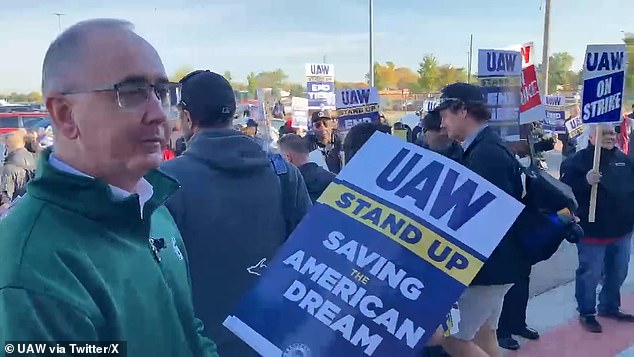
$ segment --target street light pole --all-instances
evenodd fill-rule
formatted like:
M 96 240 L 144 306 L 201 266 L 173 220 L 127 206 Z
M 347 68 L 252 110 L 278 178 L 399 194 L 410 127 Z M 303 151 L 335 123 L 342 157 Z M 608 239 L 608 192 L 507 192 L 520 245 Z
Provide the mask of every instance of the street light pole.
M 62 31 L 61 20 L 61 16 L 63 16 L 66 14 L 62 13 L 54 13 L 55 17 L 56 15 L 58 19 L 58 33 L 61 33 Z
M 469 50 L 468 67 L 468 83 L 471 83 L 472 64 L 473 44 L 473 34 L 471 34 L 470 37 L 470 46 Z
M 549 81 L 549 42 L 550 22 L 551 0 L 545 0 L 545 12 L 544 23 L 543 46 L 542 69 L 544 77 L 544 94 L 549 94 L 549 87 L 548 83 Z
M 369 83 L 371 87 L 375 86 L 374 67 L 374 48 L 373 18 L 373 0 L 369 0 Z

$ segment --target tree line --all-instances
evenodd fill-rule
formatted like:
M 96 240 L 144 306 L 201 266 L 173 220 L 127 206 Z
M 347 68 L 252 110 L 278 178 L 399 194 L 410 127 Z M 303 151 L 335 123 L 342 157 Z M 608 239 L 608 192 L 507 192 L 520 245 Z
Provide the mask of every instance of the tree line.
M 395 63 L 390 61 L 374 64 L 374 74 L 375 86 L 380 90 L 388 89 L 397 90 L 407 89 L 411 93 L 424 93 L 437 92 L 450 83 L 471 81 L 473 83 L 477 82 L 477 75 L 476 70 L 470 77 L 466 68 L 440 63 L 434 55 L 426 54 L 416 68 L 398 67 Z M 236 81 L 228 70 L 223 73 L 224 77 L 230 81 L 235 90 L 247 91 L 253 97 L 257 88 L 272 88 L 274 96 L 281 91 L 288 91 L 294 96 L 305 96 L 305 83 L 296 83 L 288 81 L 288 77 L 282 69 L 277 69 L 272 71 L 254 72 L 248 74 L 245 82 Z M 578 85 L 582 84 L 582 71 L 573 70 L 574 57 L 565 51 L 550 56 L 549 77 L 549 87 L 553 93 L 559 89 L 570 90 L 576 90 Z M 353 82 L 335 81 L 335 87 L 341 89 L 355 88 L 367 86 L 369 79 L 366 73 L 365 81 Z M 170 79 L 177 81 L 193 69 L 187 66 L 183 66 L 174 72 Z M 536 69 L 541 75 L 541 64 Z
M 407 90 L 411 93 L 424 93 L 437 92 L 448 84 L 460 81 L 467 82 L 470 76 L 470 82 L 477 82 L 477 72 L 469 76 L 467 69 L 449 64 L 441 64 L 433 54 L 427 54 L 419 61 L 418 68 L 398 67 L 394 62 L 374 63 L 375 86 L 379 89 Z M 223 75 L 232 85 L 235 90 L 246 91 L 254 98 L 257 88 L 271 88 L 274 96 L 279 97 L 281 91 L 287 91 L 293 96 L 305 96 L 306 88 L 304 83 L 289 82 L 288 77 L 282 69 L 277 69 L 272 71 L 252 72 L 247 75 L 246 82 L 236 80 L 229 71 L 224 71 Z M 578 86 L 582 84 L 582 70 L 576 71 L 572 68 L 574 57 L 566 52 L 559 52 L 550 56 L 549 77 L 549 90 L 555 93 L 558 89 L 569 90 L 576 90 Z M 40 92 L 20 93 L 15 92 L 8 94 L 0 94 L 0 98 L 16 103 L 25 102 L 42 102 Z M 369 76 L 366 74 L 365 81 L 351 82 L 336 81 L 335 86 L 340 89 L 357 88 L 367 86 Z M 177 81 L 193 70 L 192 66 L 182 65 L 169 78 L 173 81 Z M 634 89 L 634 60 L 629 60 L 627 87 L 630 94 Z M 634 58 L 634 38 L 627 43 L 630 58 Z M 538 75 L 543 84 L 543 75 L 540 64 L 537 68 Z

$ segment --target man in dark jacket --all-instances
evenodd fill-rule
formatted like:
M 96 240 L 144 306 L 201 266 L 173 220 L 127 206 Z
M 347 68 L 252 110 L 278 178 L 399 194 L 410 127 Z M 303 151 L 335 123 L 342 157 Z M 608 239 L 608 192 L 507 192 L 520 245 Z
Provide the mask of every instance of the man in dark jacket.
M 25 148 L 25 137 L 23 131 L 15 131 L 7 136 L 6 140 L 8 153 L 4 161 L 4 165 L 0 170 L 0 208 L 6 209 L 12 201 L 26 192 L 26 184 L 35 176 L 36 163 L 35 156 Z
M 457 83 L 448 86 L 442 91 L 441 104 L 437 109 L 442 117 L 442 126 L 446 128 L 449 137 L 460 142 L 464 151 L 462 164 L 516 199 L 520 199 L 522 194 L 522 186 L 520 168 L 514 157 L 503 144 L 500 138 L 487 124 L 490 114 L 480 88 L 466 83 Z M 496 332 L 505 294 L 520 279 L 522 264 L 517 263 L 520 258 L 520 249 L 512 228 L 493 252 L 477 276 L 458 301 L 461 318 L 458 326 L 459 332 L 449 338 L 446 347 L 449 353 L 456 356 L 488 354 L 490 356 L 499 356 Z M 477 237 L 482 240 L 487 237 Z
M 182 187 L 166 204 L 175 219 L 189 252 L 194 305 L 198 315 L 203 321 L 209 333 L 217 343 L 219 354 L 226 356 L 257 356 L 256 352 L 222 325 L 240 298 L 259 277 L 278 248 L 286 239 L 305 214 L 311 204 L 303 179 L 297 168 L 287 163 L 280 155 L 270 156 L 251 138 L 231 128 L 236 105 L 233 91 L 228 81 L 218 74 L 208 71 L 194 71 L 182 79 L 182 98 L 179 108 L 183 131 L 188 143 L 187 149 L 181 156 L 162 164 L 162 170 L 177 179 Z
M 329 171 L 338 174 L 343 166 L 341 155 L 343 142 L 337 132 L 337 122 L 330 111 L 325 110 L 321 111 L 315 112 L 311 115 L 312 129 L 306 137 L 310 151 L 320 150 L 324 157 Z
M 590 136 L 591 145 L 563 161 L 560 169 L 561 180 L 572 188 L 579 205 L 577 215 L 586 236 L 577 244 L 579 261 L 579 266 L 576 272 L 576 296 L 581 323 L 589 332 L 600 333 L 603 329 L 594 316 L 597 311 L 596 300 L 596 288 L 602 278 L 602 288 L 599 298 L 598 312 L 600 316 L 621 321 L 634 322 L 634 316 L 620 311 L 620 289 L 627 276 L 631 246 L 631 237 L 634 224 L 634 163 L 616 147 L 616 132 L 611 125 L 600 125 L 599 129 L 602 135 L 600 164 L 598 172 L 593 170 L 594 146 L 596 142 L 596 131 L 593 127 Z M 598 185 L 596 208 L 595 222 L 589 222 L 589 213 L 591 188 L 594 183 Z
M 335 177 L 335 174 L 321 167 L 315 163 L 309 161 L 309 151 L 304 139 L 298 135 L 293 133 L 282 136 L 278 141 L 280 150 L 287 160 L 299 169 L 306 184 L 307 189 L 311 199 L 314 204 Z

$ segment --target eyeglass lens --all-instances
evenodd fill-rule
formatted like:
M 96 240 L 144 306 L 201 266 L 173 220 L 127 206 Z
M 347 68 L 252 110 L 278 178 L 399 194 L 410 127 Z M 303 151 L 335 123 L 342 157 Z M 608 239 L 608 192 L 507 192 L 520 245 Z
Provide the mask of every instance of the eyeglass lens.
M 151 84 L 143 81 L 135 81 L 133 82 L 126 82 L 118 84 L 116 88 L 118 103 L 121 108 L 134 108 L 143 104 L 149 100 L 150 93 L 153 92 L 164 108 L 168 108 L 180 100 L 180 91 L 178 85 L 171 83 L 164 82 L 155 84 Z

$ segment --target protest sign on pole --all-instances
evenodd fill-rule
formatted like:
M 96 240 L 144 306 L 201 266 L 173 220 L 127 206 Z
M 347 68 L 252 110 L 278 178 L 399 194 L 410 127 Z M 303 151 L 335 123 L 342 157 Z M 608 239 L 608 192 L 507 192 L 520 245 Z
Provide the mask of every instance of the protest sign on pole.
M 344 89 L 336 91 L 336 103 L 339 132 L 346 132 L 359 123 L 379 122 L 379 97 L 378 90 L 374 87 L 368 87 L 364 88 Z
M 423 103 L 423 111 L 427 113 L 432 111 L 441 104 L 439 99 L 431 99 L 429 100 L 424 100 Z
M 315 63 L 307 63 L 305 66 L 305 73 L 307 89 L 306 93 L 307 95 L 309 110 L 335 110 L 335 69 L 333 64 Z
M 581 117 L 577 116 L 576 117 L 572 117 L 568 119 L 565 123 L 566 131 L 568 135 L 568 139 L 573 139 L 579 136 L 583 133 L 584 129 L 583 123 Z
M 299 97 L 292 97 L 291 101 L 292 119 L 291 126 L 294 128 L 299 128 L 303 129 L 308 130 L 308 99 Z
M 478 78 L 486 99 L 491 115 L 489 126 L 496 130 L 502 138 L 508 141 L 520 141 L 519 121 L 520 117 L 520 95 L 522 68 L 520 51 L 480 49 L 478 55 Z
M 566 133 L 565 118 L 566 120 L 566 98 L 560 95 L 545 95 L 544 97 L 545 115 L 542 122 L 542 126 L 545 131 L 560 134 Z
M 417 356 L 440 324 L 446 322 L 446 317 L 455 302 L 470 283 L 523 209 L 522 204 L 484 179 L 454 161 L 388 134 L 375 133 L 327 189 L 270 263 L 257 283 L 241 300 L 224 325 L 264 356 Z
M 617 123 L 621 121 L 621 114 L 624 88 L 625 70 L 627 66 L 627 57 L 625 45 L 619 44 L 615 45 L 588 45 L 585 56 L 583 76 L 584 82 L 582 100 L 582 120 L 584 124 Z M 601 136 L 602 132 L 597 124 L 595 131 L 595 138 L 596 142 L 594 154 L 593 170 L 598 170 L 600 164 L 601 144 Z M 589 222 L 594 222 L 596 213 L 596 200 L 598 187 L 595 183 L 591 190 L 589 213 Z
M 531 42 L 521 46 L 520 50 L 522 61 L 521 88 L 520 91 L 520 125 L 526 124 L 542 120 L 544 117 L 544 109 L 542 105 L 537 79 L 536 71 L 533 59 L 534 57 L 534 44 Z

